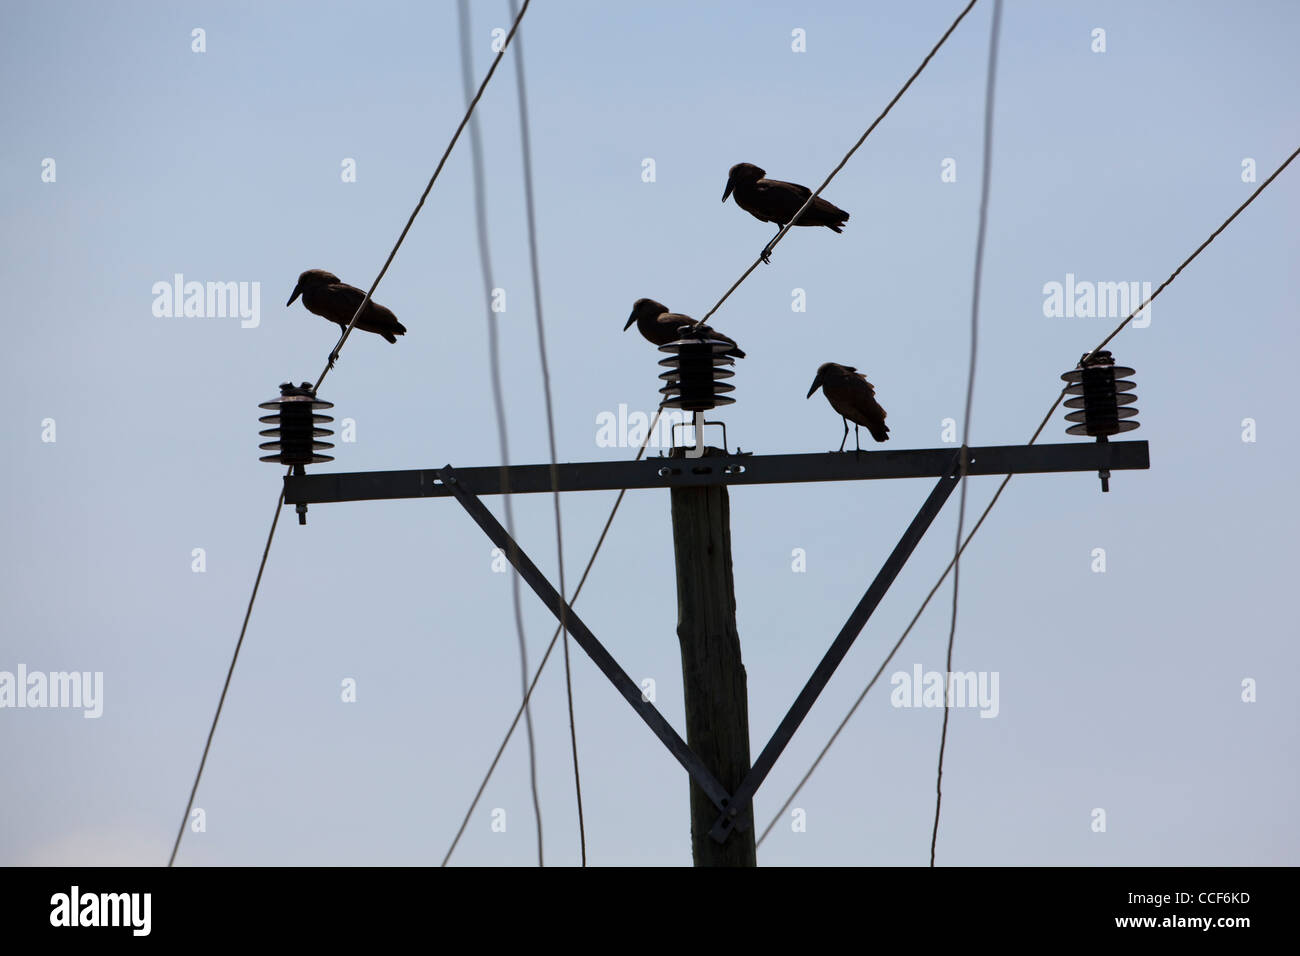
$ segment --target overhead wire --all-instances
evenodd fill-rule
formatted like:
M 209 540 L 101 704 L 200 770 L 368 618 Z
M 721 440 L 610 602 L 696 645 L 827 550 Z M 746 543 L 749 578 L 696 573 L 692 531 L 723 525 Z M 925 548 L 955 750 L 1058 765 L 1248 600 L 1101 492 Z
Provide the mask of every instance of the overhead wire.
M 453 148 L 517 31 L 532 0 L 524 0 L 501 47 L 447 146 L 429 181 L 378 275 L 342 334 L 313 388 L 316 392 L 338 357 L 339 352 L 392 262 L 447 161 Z M 280 490 L 275 512 L 241 629 L 191 790 L 185 813 L 168 862 L 169 867 L 174 865 L 224 704 L 261 581 L 284 501 L 284 491 Z M 292 467 L 285 474 L 291 474 Z
M 337 360 L 343 346 L 392 262 L 444 167 L 463 130 L 469 122 L 477 104 L 494 74 L 530 5 L 531 0 L 525 0 L 490 67 L 483 79 L 441 157 L 430 179 L 381 269 L 346 327 L 315 384 L 314 389 L 318 391 L 322 382 Z
M 936 782 L 936 803 L 930 850 L 930 865 L 934 866 L 942 796 L 941 785 L 951 703 L 953 653 L 958 616 L 960 562 L 967 496 L 967 479 L 970 430 L 978 346 L 979 311 L 987 225 L 991 172 L 995 86 L 1002 7 L 1002 0 L 994 0 L 990 37 L 984 108 L 982 175 L 971 304 L 969 362 L 959 466 L 960 495 L 958 517 L 954 543 L 952 604 L 946 657 L 944 706 Z
M 886 106 L 821 184 L 810 196 L 791 219 L 764 248 L 758 257 L 723 295 L 714 306 L 695 323 L 701 324 L 714 314 L 759 265 L 763 263 L 766 257 L 797 223 L 802 215 L 843 168 L 858 149 L 883 120 L 923 71 L 935 55 L 978 1 L 969 2 Z
M 230 686 L 237 661 L 247 630 L 254 604 L 268 559 L 269 552 L 284 502 L 284 492 L 280 491 L 276 508 L 241 628 L 206 741 L 181 823 L 167 865 L 171 868 L 175 862 L 184 833 L 189 821 L 201 776 L 205 767 L 217 726 Z
M 587 862 L 585 828 L 572 681 L 572 674 L 565 604 L 566 589 L 561 509 L 559 489 L 558 460 L 554 410 L 545 335 L 533 181 L 531 138 L 522 35 L 516 42 L 516 72 L 526 213 L 539 355 L 544 392 L 556 541 L 559 591 L 562 600 L 560 622 L 563 642 L 566 694 L 568 710 L 580 845 L 580 857 L 583 867 Z M 518 0 L 509 0 L 510 13 L 517 16 Z
M 910 622 L 881 665 L 856 700 L 800 781 L 764 830 L 757 842 L 761 844 L 809 780 L 858 708 L 905 640 L 955 564 L 956 555 L 936 581 Z M 1249 197 L 1188 256 L 1177 267 L 1142 303 L 1135 308 L 1094 348 L 1079 361 L 1081 365 L 1112 341 L 1126 326 L 1146 309 L 1183 271 L 1194 260 L 1300 155 L 1298 147 L 1276 170 L 1255 189 Z M 1001 496 L 1013 476 L 1009 473 L 1003 479 L 963 543 L 957 556 L 964 552 Z M 1026 444 L 1034 445 L 1066 395 L 1066 386 L 1061 389 Z
M 478 246 L 484 289 L 484 305 L 486 309 L 491 389 L 499 444 L 501 485 L 506 529 L 513 547 L 515 532 L 512 499 L 509 493 L 509 450 L 500 367 L 498 316 L 493 306 L 494 291 L 487 220 L 485 176 L 482 159 L 482 146 L 478 120 L 476 116 L 470 122 L 470 136 Z M 544 866 L 543 826 L 537 777 L 535 732 L 530 708 L 527 704 L 529 667 L 523 617 L 519 575 L 515 571 L 511 576 L 511 594 L 520 666 L 521 693 L 525 699 L 525 719 L 530 787 L 536 823 L 538 866 Z M 467 100 L 473 90 L 469 0 L 457 0 L 462 76 Z
M 561 634 L 561 627 L 557 626 L 537 668 L 524 699 L 519 706 L 482 780 L 440 865 L 447 865 L 462 836 L 473 813 L 505 750 L 557 642 Z M 626 494 L 627 489 L 621 489 L 618 494 L 572 596 L 567 601 L 568 608 L 576 604 Z M 644 454 L 662 413 L 662 407 L 654 416 L 634 460 L 639 461 Z

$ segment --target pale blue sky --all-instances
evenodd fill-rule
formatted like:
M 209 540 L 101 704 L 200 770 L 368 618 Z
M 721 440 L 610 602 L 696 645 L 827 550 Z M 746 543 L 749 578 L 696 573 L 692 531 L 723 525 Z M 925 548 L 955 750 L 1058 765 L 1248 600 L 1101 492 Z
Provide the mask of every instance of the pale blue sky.
M 0 486 L 6 541 L 0 669 L 103 671 L 104 713 L 0 709 L 0 863 L 165 863 L 199 758 L 271 518 L 281 470 L 257 461 L 258 402 L 319 372 L 338 330 L 286 301 L 300 270 L 319 266 L 363 287 L 376 275 L 463 110 L 454 3 L 8 3 L 0 14 L 2 281 L 10 291 Z M 938 861 L 945 864 L 1297 864 L 1297 709 L 1294 380 L 1300 169 L 1290 169 L 1156 302 L 1149 328 L 1126 330 L 1111 347 L 1136 373 L 1150 472 L 1117 474 L 1106 497 L 1092 474 L 1015 478 L 964 560 L 955 668 L 1000 674 L 997 719 L 957 709 L 950 724 Z M 596 447 L 600 412 L 654 407 L 659 354 L 622 324 L 641 295 L 698 316 L 742 273 L 773 231 L 720 198 L 730 164 L 756 162 L 776 177 L 817 185 L 910 74 L 962 3 L 629 3 L 536 0 L 524 22 L 545 307 L 562 460 L 631 458 L 635 450 Z M 519 679 L 508 576 L 491 572 L 490 543 L 452 500 L 314 505 L 305 529 L 284 514 L 198 798 L 208 831 L 185 836 L 180 864 L 431 864 L 441 860 L 514 709 Z M 1025 442 L 1072 364 L 1118 320 L 1043 316 L 1043 284 L 1066 279 L 1159 282 L 1249 194 L 1241 161 L 1254 158 L 1262 180 L 1300 141 L 1294 3 L 1037 3 L 1011 0 L 1005 8 L 972 444 Z M 747 350 L 726 417 L 732 443 L 763 454 L 835 448 L 842 424 L 821 397 L 803 398 L 818 364 L 833 359 L 867 372 L 890 416 L 891 448 L 934 447 L 964 398 L 989 2 L 980 4 L 825 194 L 852 214 L 844 234 L 797 230 L 713 320 Z M 467 140 L 462 141 L 376 295 L 410 330 L 395 346 L 357 332 L 321 392 L 358 430 L 321 472 L 497 463 Z M 931 486 L 929 480 L 739 488 L 731 496 L 738 618 L 749 682 L 752 750 L 756 755 Z M 781 822 L 758 852 L 763 865 L 926 863 L 941 711 L 892 708 L 882 681 L 798 799 L 808 831 Z M 575 693 L 591 864 L 688 865 L 687 776 L 575 646 Z M 661 711 L 683 729 L 668 497 L 659 491 L 630 492 L 577 610 L 635 679 L 655 678 Z M 544 462 L 547 449 L 524 224 L 513 57 L 508 56 L 481 102 L 495 284 L 507 290 L 501 350 L 514 462 Z M 757 797 L 757 817 L 767 825 L 951 556 L 955 498 L 912 559 Z M 536 856 L 525 747 L 515 738 L 452 860 L 457 865 L 531 865 Z M 562 669 L 552 662 L 535 698 L 547 863 L 578 859 Z M 261 322 L 153 316 L 151 286 L 178 273 L 191 280 L 260 282 Z M 612 491 L 563 498 L 569 581 L 575 581 L 613 501 Z M 950 594 L 943 589 L 887 671 L 943 668 Z M 555 571 L 551 500 L 516 498 L 519 541 L 546 572 Z M 475 76 L 488 68 L 492 28 L 509 26 L 505 2 L 474 2 Z M 536 662 L 554 621 L 525 590 L 526 636 Z M 974 478 L 970 514 L 984 507 L 998 479 Z M 346 677 L 358 681 L 357 704 L 338 700 Z M 191 573 L 191 549 L 206 549 L 207 572 Z M 491 809 L 506 809 L 507 832 L 491 832 Z M 1240 701 L 1244 678 L 1258 681 L 1258 702 Z M 206 53 L 191 53 L 192 28 L 206 29 Z M 940 182 L 944 158 L 957 160 L 957 183 Z M 339 181 L 346 157 L 357 160 L 358 182 Z M 806 30 L 807 53 L 790 51 L 792 29 Z M 791 571 L 791 549 L 806 549 L 807 572 Z M 1066 441 L 1059 411 L 1043 440 Z M 1089 829 L 1095 807 L 1107 810 L 1107 832 Z M 1106 29 L 1107 52 L 1090 51 L 1095 27 Z

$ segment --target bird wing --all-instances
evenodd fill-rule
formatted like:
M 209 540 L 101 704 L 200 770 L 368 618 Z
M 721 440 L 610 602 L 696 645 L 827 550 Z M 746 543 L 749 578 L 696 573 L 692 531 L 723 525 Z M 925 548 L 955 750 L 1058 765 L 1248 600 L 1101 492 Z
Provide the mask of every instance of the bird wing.
M 757 184 L 769 211 L 778 213 L 782 221 L 787 222 L 795 215 L 811 195 L 811 190 L 799 184 L 773 180 L 762 180 Z
M 874 387 L 859 373 L 857 377 L 861 379 L 866 398 L 874 407 L 874 411 L 878 412 L 881 420 L 887 418 L 887 412 L 877 401 Z
M 823 390 L 833 409 L 848 420 L 868 428 L 877 441 L 887 441 L 888 429 L 884 423 L 886 412 L 875 399 L 875 390 L 862 373 L 835 374 L 834 379 L 823 382 Z
M 403 334 L 407 331 L 390 310 L 371 299 L 356 325 L 366 331 L 382 332 L 387 331 Z M 342 320 L 343 325 L 349 322 L 366 297 L 362 290 L 342 282 L 329 284 L 328 289 L 335 307 L 341 306 L 347 313 Z
M 703 327 L 712 338 L 728 343 L 733 346 L 737 346 L 734 339 L 710 326 Z
M 783 192 L 786 192 L 797 198 L 801 204 L 807 200 L 811 194 L 811 189 L 800 184 L 774 180 L 767 180 L 768 185 L 776 188 Z
M 332 302 L 349 310 L 349 319 L 365 298 L 365 293 L 361 290 L 346 283 L 339 282 L 327 284 L 327 292 Z
M 850 214 L 822 197 L 818 196 L 814 202 L 812 207 L 820 212 L 827 218 L 846 221 L 850 218 Z
M 656 344 L 667 344 L 679 338 L 678 331 L 682 326 L 691 325 L 694 321 L 691 317 L 681 314 L 667 312 L 659 315 L 656 320 L 656 324 L 665 340 Z
M 854 369 L 852 377 L 860 381 L 860 388 L 865 389 L 866 394 L 870 397 L 874 399 L 875 395 L 875 391 L 874 387 L 867 379 L 864 373 L 857 372 Z

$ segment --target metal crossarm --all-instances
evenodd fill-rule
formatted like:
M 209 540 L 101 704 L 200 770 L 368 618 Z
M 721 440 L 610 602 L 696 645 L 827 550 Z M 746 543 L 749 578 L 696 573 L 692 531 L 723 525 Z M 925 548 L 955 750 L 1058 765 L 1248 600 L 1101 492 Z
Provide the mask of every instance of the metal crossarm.
M 565 492 L 717 485 L 737 485 L 892 478 L 938 477 L 947 473 L 954 451 L 953 447 L 911 450 L 777 455 L 729 455 L 697 459 L 655 458 L 632 461 L 562 463 L 556 466 L 557 490 Z M 968 476 L 1085 471 L 1149 469 L 1149 453 L 1147 441 L 1083 442 L 1025 446 L 970 447 Z M 438 481 L 439 469 L 288 475 L 284 481 L 286 503 L 295 505 L 361 500 L 394 499 L 447 496 L 452 492 Z M 553 489 L 550 464 L 463 468 L 458 471 L 462 481 L 475 489 L 476 495 L 550 493 Z M 509 481 L 503 488 L 502 471 Z
M 568 628 L 576 641 L 719 809 L 726 813 L 732 802 L 731 797 L 673 728 L 651 703 L 643 698 L 641 689 L 626 673 L 586 626 L 480 500 L 474 491 L 468 488 L 449 464 L 436 472 L 437 477 L 489 537 L 506 555 L 516 570 L 557 618 Z

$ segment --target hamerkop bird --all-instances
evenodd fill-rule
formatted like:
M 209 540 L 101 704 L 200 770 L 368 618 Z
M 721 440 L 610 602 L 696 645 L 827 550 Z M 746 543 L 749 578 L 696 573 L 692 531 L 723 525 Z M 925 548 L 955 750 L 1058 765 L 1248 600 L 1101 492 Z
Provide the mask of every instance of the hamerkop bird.
M 656 345 L 664 345 L 682 338 L 679 332 L 682 326 L 690 325 L 694 321 L 691 317 L 670 312 L 666 306 L 659 302 L 646 298 L 640 298 L 634 304 L 633 309 L 624 328 L 624 332 L 635 323 L 645 339 Z M 741 350 L 731 338 L 707 326 L 701 326 L 711 337 L 731 344 L 732 348 L 723 354 L 735 358 L 744 358 L 746 353 Z
M 858 426 L 865 426 L 877 442 L 888 441 L 889 428 L 885 425 L 886 411 L 876 402 L 874 387 L 854 367 L 828 362 L 820 366 L 806 397 L 810 398 L 820 386 L 832 408 L 841 415 L 845 423 L 844 436 L 839 450 L 843 451 L 847 438 L 849 421 L 854 422 L 855 444 L 860 452 L 858 440 Z
M 311 312 L 323 317 L 345 329 L 365 297 L 364 291 L 345 283 L 332 273 L 318 268 L 302 272 L 286 306 L 290 306 L 301 295 L 305 307 Z M 380 335 L 390 343 L 396 343 L 396 336 L 405 334 L 406 329 L 389 309 L 371 300 L 356 322 L 355 328 Z M 330 357 L 330 368 L 337 359 L 337 347 Z
M 811 190 L 799 184 L 764 178 L 766 171 L 750 163 L 740 163 L 731 167 L 722 202 L 734 193 L 736 204 L 761 221 L 777 223 L 779 231 L 791 220 L 811 195 Z M 825 226 L 839 234 L 850 214 L 818 196 L 795 224 L 799 226 Z M 764 262 L 769 262 L 771 247 L 770 242 L 761 255 Z

